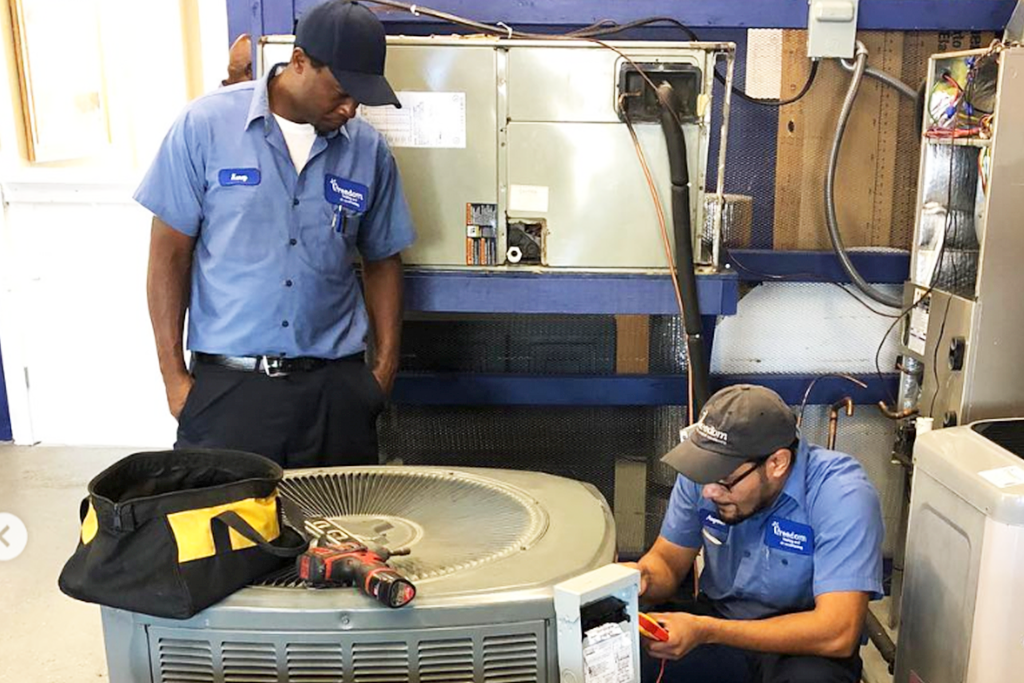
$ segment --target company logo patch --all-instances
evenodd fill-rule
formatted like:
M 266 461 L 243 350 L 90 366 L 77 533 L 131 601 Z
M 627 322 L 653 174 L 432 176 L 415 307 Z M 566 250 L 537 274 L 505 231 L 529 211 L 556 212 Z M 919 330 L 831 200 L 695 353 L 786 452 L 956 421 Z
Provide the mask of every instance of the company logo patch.
M 814 530 L 809 526 L 778 517 L 773 517 L 769 519 L 765 534 L 765 545 L 777 549 L 803 555 L 812 555 L 814 547 Z
M 329 203 L 340 206 L 355 212 L 364 212 L 367 207 L 368 188 L 361 184 L 330 174 L 325 174 L 324 188 L 325 198 Z
M 259 185 L 261 181 L 261 176 L 259 168 L 238 168 L 234 169 L 223 169 L 219 171 L 219 182 L 221 186 L 232 186 L 241 185 L 252 186 Z

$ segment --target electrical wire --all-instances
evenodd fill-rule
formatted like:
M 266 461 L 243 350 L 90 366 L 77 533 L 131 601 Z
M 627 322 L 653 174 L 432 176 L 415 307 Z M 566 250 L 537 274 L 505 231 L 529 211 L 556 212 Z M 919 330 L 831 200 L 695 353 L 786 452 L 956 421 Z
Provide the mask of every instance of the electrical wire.
M 668 23 L 679 29 L 693 42 L 701 41 L 694 31 L 688 26 L 675 18 L 660 16 L 647 18 L 623 24 L 617 24 L 609 20 L 604 20 L 584 28 L 569 32 L 567 35 L 575 37 L 594 37 L 611 35 L 635 28 L 647 26 L 657 23 Z M 731 87 L 732 92 L 740 98 L 753 104 L 771 107 L 780 107 L 792 104 L 802 99 L 809 91 L 816 79 L 820 63 L 816 60 L 811 60 L 810 70 L 804 84 L 795 96 L 785 99 L 763 99 L 752 97 L 735 85 Z M 725 86 L 725 78 L 715 67 L 714 76 L 721 84 Z
M 761 99 L 755 98 L 740 90 L 734 85 L 732 89 L 733 93 L 745 101 L 762 106 L 775 107 L 783 107 L 797 102 L 803 98 L 811 88 L 817 77 L 820 62 L 816 60 L 811 60 L 811 64 L 807 79 L 798 93 L 792 97 L 787 99 Z M 715 73 L 716 79 L 724 85 L 724 78 L 716 68 Z
M 948 296 L 937 338 L 935 341 L 934 347 L 932 367 L 935 384 L 935 390 L 932 397 L 929 409 L 929 416 L 933 416 L 936 400 L 940 392 L 938 368 L 938 360 L 939 352 L 948 316 L 949 309 L 952 301 L 952 296 Z
M 665 672 L 667 660 L 662 659 L 658 676 L 655 683 L 661 683 Z
M 880 382 L 885 386 L 892 405 L 896 405 L 896 399 L 888 389 L 884 382 L 883 374 L 880 365 L 880 354 L 889 336 L 893 330 L 900 321 L 930 295 L 935 286 L 932 286 L 922 293 L 920 297 L 909 306 L 903 309 L 887 329 L 878 345 L 874 359 L 876 374 Z
M 821 274 L 812 272 L 800 272 L 788 274 L 770 274 L 754 270 L 742 264 L 728 248 L 723 245 L 722 249 L 726 259 L 739 269 L 757 277 L 773 281 L 801 281 L 809 279 L 819 282 L 834 285 L 870 312 L 881 317 L 894 318 L 898 315 L 879 310 L 873 307 L 845 286 L 847 284 Z

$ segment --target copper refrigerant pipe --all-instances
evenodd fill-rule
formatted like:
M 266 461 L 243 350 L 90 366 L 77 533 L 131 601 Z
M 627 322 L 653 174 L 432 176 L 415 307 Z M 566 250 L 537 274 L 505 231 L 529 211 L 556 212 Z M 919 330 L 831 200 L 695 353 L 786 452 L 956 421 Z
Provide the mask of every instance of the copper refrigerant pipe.
M 830 408 L 827 447 L 830 451 L 834 449 L 837 433 L 839 411 L 845 408 L 846 415 L 851 417 L 854 413 L 854 404 L 851 397 L 847 396 L 833 404 Z

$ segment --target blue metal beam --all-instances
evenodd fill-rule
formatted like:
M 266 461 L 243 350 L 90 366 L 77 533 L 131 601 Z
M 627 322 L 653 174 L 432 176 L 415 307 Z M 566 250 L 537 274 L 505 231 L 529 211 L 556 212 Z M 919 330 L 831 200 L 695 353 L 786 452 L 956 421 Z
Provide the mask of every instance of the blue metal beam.
M 808 8 L 804 0 L 635 0 L 628 1 L 567 0 L 430 0 L 423 6 L 491 24 L 500 21 L 514 26 L 585 25 L 606 19 L 622 23 L 650 16 L 670 16 L 694 28 L 806 28 Z M 860 30 L 1003 30 L 1014 7 L 1014 0 L 860 0 L 858 22 Z M 384 7 L 376 8 L 384 21 L 408 21 L 413 18 L 407 13 Z M 319 0 L 295 0 L 297 13 Z
M 426 405 L 535 405 L 558 406 L 661 406 L 686 404 L 687 385 L 685 376 L 660 375 L 554 376 L 466 374 L 410 374 L 398 376 L 392 399 L 397 404 Z M 897 389 L 898 374 L 885 374 L 882 381 L 875 375 L 857 376 L 868 385 L 865 390 L 847 381 L 825 376 L 816 384 L 812 400 L 814 404 L 831 404 L 849 395 L 856 404 L 874 404 L 882 400 L 890 401 Z M 729 385 L 746 383 L 766 386 L 779 393 L 786 402 L 792 405 L 800 404 L 813 375 L 714 375 L 711 389 L 716 390 Z
M 475 20 L 493 23 L 500 21 L 525 29 L 587 25 L 607 18 L 622 23 L 650 16 L 670 16 L 694 28 L 806 28 L 807 4 L 802 0 L 634 0 L 628 2 L 605 0 L 453 0 L 429 0 L 426 6 Z M 860 0 L 859 30 L 955 31 L 976 30 L 1003 31 L 1015 4 L 1013 0 Z M 254 35 L 291 32 L 293 19 L 322 0 L 228 0 L 229 30 L 232 36 L 243 31 L 237 17 L 259 5 L 262 25 L 253 30 Z M 379 6 L 374 8 L 386 23 L 413 24 L 439 22 L 425 17 L 415 17 L 405 12 Z
M 850 282 L 833 252 L 821 251 L 737 250 L 730 250 L 732 268 L 740 279 L 746 281 L 764 281 L 782 278 L 788 281 L 832 281 L 844 283 Z M 855 267 L 868 282 L 884 284 L 902 284 L 908 279 L 910 256 L 908 252 L 883 251 L 868 252 L 864 251 L 854 251 L 849 253 Z
M 432 271 L 410 270 L 405 275 L 406 309 L 415 311 L 436 312 L 595 314 L 677 314 L 678 310 L 669 276 L 582 273 L 552 274 L 516 273 L 489 273 L 466 271 Z M 735 315 L 739 295 L 738 278 L 733 274 L 698 276 L 698 297 L 702 315 Z

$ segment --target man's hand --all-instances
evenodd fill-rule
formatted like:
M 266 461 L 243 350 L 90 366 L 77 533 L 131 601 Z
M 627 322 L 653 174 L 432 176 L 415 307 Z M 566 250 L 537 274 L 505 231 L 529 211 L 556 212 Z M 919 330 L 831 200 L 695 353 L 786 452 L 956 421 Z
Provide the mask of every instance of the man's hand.
M 652 640 L 646 638 L 642 639 L 645 647 L 651 656 L 661 659 L 677 660 L 682 658 L 697 646 L 703 644 L 705 631 L 703 625 L 705 618 L 685 613 L 655 613 L 648 616 L 659 622 L 668 631 L 669 639 L 664 642 Z
M 165 388 L 168 405 L 170 412 L 175 419 L 178 420 L 194 384 L 194 380 L 192 376 L 186 372 L 165 380 Z
M 640 573 L 640 581 L 639 596 L 643 596 L 646 591 L 650 576 L 649 571 L 638 563 L 636 562 L 623 562 L 622 565 L 628 567 L 638 570 Z

